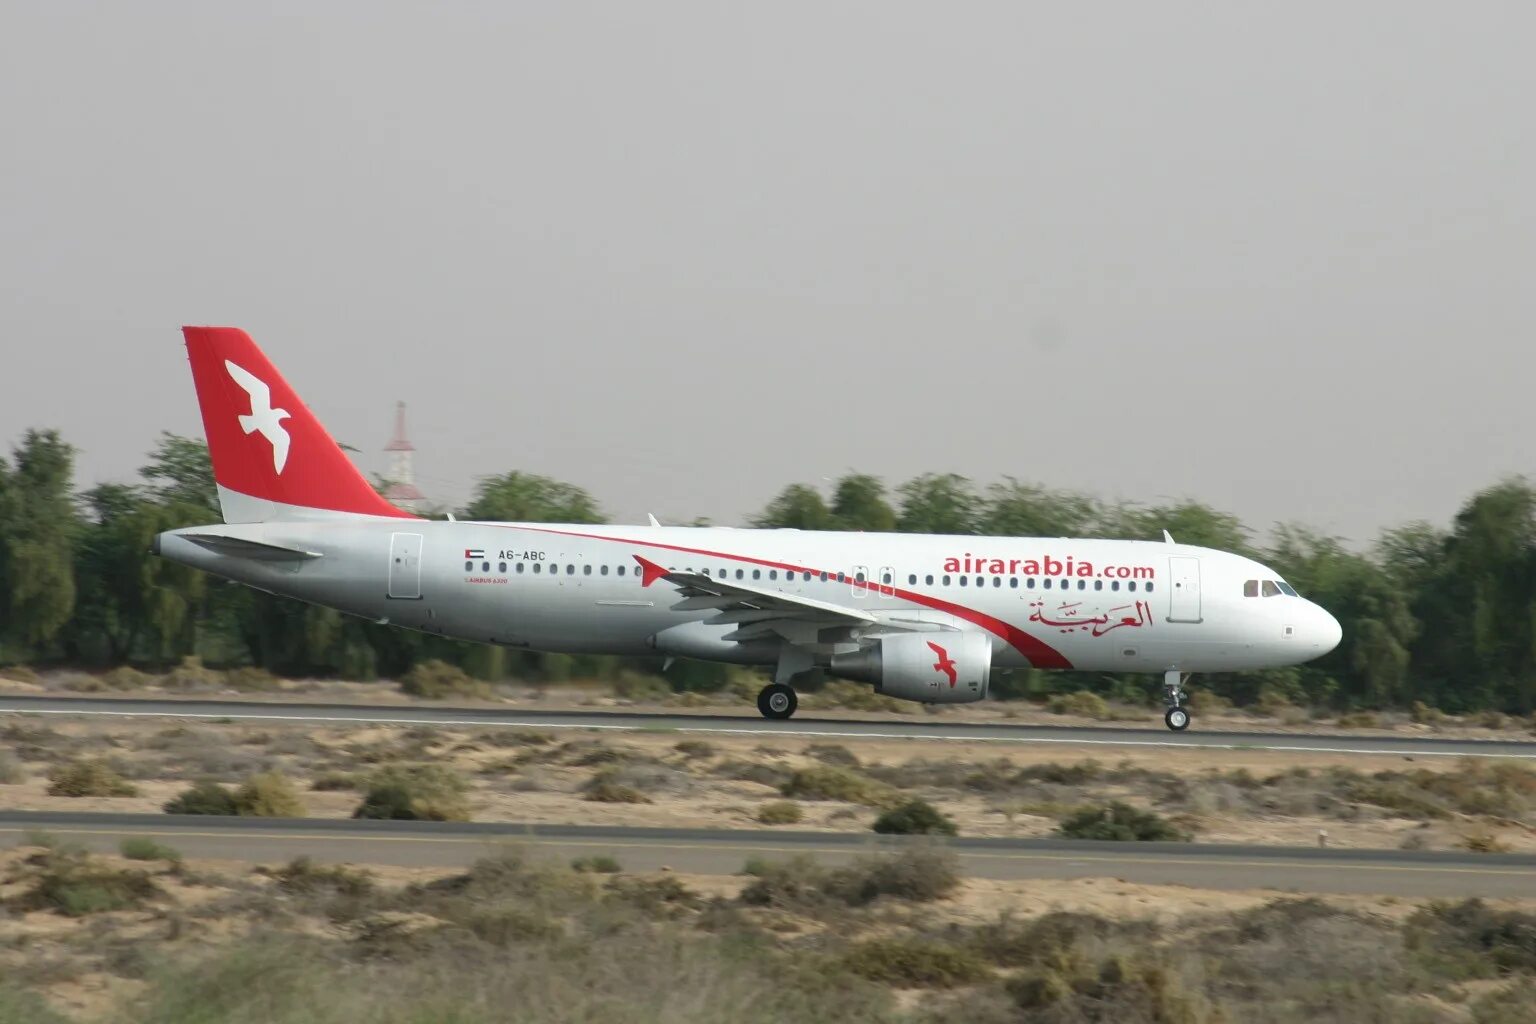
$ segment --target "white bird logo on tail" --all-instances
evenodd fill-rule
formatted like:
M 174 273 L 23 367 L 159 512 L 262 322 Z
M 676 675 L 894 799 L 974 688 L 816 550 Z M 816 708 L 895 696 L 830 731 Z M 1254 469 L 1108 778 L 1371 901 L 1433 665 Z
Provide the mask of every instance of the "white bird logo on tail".
M 274 469 L 279 476 L 283 472 L 290 446 L 290 436 L 280 422 L 284 419 L 291 418 L 290 413 L 282 408 L 274 409 L 271 404 L 271 393 L 268 385 L 245 369 L 229 360 L 225 360 L 225 366 L 232 379 L 248 394 L 250 401 L 250 415 L 243 414 L 238 417 L 241 427 L 247 435 L 259 431 L 272 445 Z

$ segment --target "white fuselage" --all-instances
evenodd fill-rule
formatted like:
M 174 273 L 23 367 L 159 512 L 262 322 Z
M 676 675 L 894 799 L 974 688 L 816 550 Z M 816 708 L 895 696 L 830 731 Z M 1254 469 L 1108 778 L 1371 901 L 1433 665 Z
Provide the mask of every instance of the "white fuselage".
M 514 647 L 573 653 L 672 654 L 738 663 L 772 664 L 784 643 L 723 640 L 732 625 L 705 625 L 709 612 L 676 607 L 683 599 L 665 580 L 642 581 L 638 558 L 800 598 L 859 609 L 877 618 L 986 633 L 996 667 L 1069 668 L 1102 671 L 1200 672 L 1278 667 L 1307 661 L 1331 650 L 1340 638 L 1339 624 L 1324 609 L 1278 586 L 1280 576 L 1249 558 L 1210 549 L 1164 542 L 882 534 L 745 529 L 408 521 L 351 516 L 192 528 L 161 535 L 160 554 L 265 590 L 430 633 Z M 304 559 L 268 560 L 192 542 L 188 534 L 304 551 Z M 837 638 L 807 636 L 800 646 L 830 654 Z

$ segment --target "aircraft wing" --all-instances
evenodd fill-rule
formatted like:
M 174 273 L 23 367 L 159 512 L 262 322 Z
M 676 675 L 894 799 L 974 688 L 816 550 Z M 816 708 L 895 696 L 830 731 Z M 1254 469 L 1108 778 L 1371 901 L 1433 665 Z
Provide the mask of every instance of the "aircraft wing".
M 668 569 L 637 555 L 646 587 L 659 580 L 677 587 L 682 599 L 671 608 L 677 611 L 713 611 L 717 613 L 703 621 L 708 625 L 737 625 L 736 629 L 724 635 L 721 639 L 742 642 L 776 636 L 799 645 L 825 647 L 856 642 L 859 637 L 878 632 L 935 629 L 933 622 L 904 622 L 888 617 L 879 617 L 859 608 L 759 588 L 703 573 Z

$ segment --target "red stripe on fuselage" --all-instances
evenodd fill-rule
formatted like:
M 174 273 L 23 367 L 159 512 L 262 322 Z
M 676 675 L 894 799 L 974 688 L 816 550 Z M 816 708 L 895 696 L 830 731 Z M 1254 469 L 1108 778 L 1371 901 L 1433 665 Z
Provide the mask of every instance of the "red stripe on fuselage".
M 930 609 L 950 614 L 983 628 L 1005 640 L 1037 668 L 1069 669 L 1073 666 L 1064 655 L 1044 642 L 1005 621 L 976 610 L 924 594 L 908 591 L 892 586 L 884 586 L 895 596 Z M 483 524 L 500 528 L 521 530 L 655 548 L 746 563 L 793 572 L 820 575 L 822 570 L 747 556 L 664 543 L 537 527 Z M 846 576 L 846 583 L 877 593 L 883 588 L 871 580 L 861 582 Z

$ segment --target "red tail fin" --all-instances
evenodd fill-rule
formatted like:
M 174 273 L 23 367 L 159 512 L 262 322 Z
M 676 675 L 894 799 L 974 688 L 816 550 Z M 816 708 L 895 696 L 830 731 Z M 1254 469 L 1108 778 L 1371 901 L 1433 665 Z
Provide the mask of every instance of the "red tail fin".
M 414 518 L 382 499 L 246 333 L 236 327 L 183 327 L 225 521 L 252 522 L 338 513 Z

